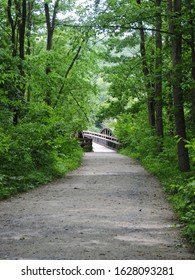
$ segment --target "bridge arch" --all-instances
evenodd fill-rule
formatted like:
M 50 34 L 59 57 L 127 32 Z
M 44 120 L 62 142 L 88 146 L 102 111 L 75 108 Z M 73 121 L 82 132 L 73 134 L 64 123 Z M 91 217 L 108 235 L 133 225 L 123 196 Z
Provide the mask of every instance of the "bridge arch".
M 106 128 L 101 131 L 101 133 L 99 133 L 91 131 L 82 131 L 84 138 L 91 139 L 96 143 L 109 148 L 112 149 L 117 150 L 121 148 L 121 143 L 113 136 L 109 135 L 109 133 L 113 133 L 112 132 L 111 130 Z M 107 132 L 108 134 L 106 134 Z
M 100 133 L 108 136 L 113 136 L 113 133 L 111 129 L 107 128 L 103 128 Z

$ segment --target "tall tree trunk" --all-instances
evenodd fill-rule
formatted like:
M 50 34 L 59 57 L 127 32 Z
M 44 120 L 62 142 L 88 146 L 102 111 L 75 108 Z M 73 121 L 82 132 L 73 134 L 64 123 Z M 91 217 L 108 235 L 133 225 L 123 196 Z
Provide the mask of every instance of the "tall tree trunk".
M 192 76 L 193 82 L 195 85 L 195 37 L 194 32 L 195 32 L 193 29 L 191 36 L 191 49 L 192 65 Z M 195 86 L 193 86 L 192 91 L 192 115 L 194 126 L 195 124 Z M 194 26 L 193 24 L 193 28 L 194 30 Z
M 195 84 L 195 21 L 193 17 L 193 11 L 195 7 L 195 4 L 191 2 L 194 2 L 190 0 L 187 1 L 187 2 L 189 14 L 190 16 L 190 20 L 189 22 L 191 27 L 190 31 L 191 39 L 191 52 L 192 68 L 191 72 L 192 76 L 193 84 Z M 195 86 L 193 86 L 192 91 L 192 117 L 194 125 L 195 125 Z
M 46 2 L 44 6 L 45 8 L 45 13 L 47 29 L 47 44 L 46 48 L 48 52 L 49 51 L 52 49 L 53 38 L 53 34 L 55 29 L 57 10 L 58 12 L 59 1 L 61 0 L 56 0 L 54 4 L 54 7 L 52 19 L 50 17 L 49 4 L 47 3 Z M 50 106 L 52 102 L 51 99 L 51 92 L 49 88 L 46 93 L 46 95 L 45 102 Z M 51 68 L 50 63 L 48 63 L 45 70 L 47 75 L 51 72 Z
M 194 35 L 195 31 L 195 30 L 192 31 L 191 38 L 191 49 L 192 65 L 192 76 L 193 82 L 195 85 L 195 33 Z M 195 86 L 193 86 L 192 91 L 192 113 L 193 123 L 195 126 Z M 193 24 L 193 28 L 194 29 L 194 25 Z
M 21 9 L 20 11 L 21 19 L 19 21 L 19 55 L 22 60 L 24 60 L 25 54 L 25 35 L 26 19 L 26 0 L 23 0 L 22 3 Z
M 26 16 L 26 0 L 18 1 L 14 1 L 15 9 L 16 10 L 12 11 L 12 4 L 13 6 L 12 0 L 8 0 L 7 3 L 7 8 L 8 20 L 11 27 L 12 32 L 11 36 L 12 44 L 12 56 L 14 57 L 18 56 L 20 59 L 18 66 L 19 72 L 20 70 L 21 79 L 20 83 L 18 83 L 16 87 L 17 88 L 16 90 L 12 90 L 10 91 L 11 97 L 12 100 L 19 101 L 23 101 L 25 91 L 24 74 L 23 63 L 25 56 L 25 38 Z M 20 108 L 21 107 L 17 106 L 12 108 L 12 109 L 14 113 L 13 118 L 13 124 L 16 125 L 18 124 L 19 116 L 20 112 Z
M 173 10 L 174 12 L 173 33 L 172 46 L 173 46 L 172 53 L 173 75 L 173 85 L 174 107 L 175 118 L 176 132 L 177 136 L 179 137 L 177 145 L 178 153 L 178 162 L 180 170 L 185 172 L 190 170 L 190 166 L 189 159 L 188 150 L 185 146 L 186 132 L 185 120 L 184 111 L 183 96 L 181 84 L 182 84 L 182 71 L 181 67 L 182 59 L 182 46 L 181 27 L 182 29 L 181 22 L 181 10 L 182 0 L 174 0 Z
M 8 0 L 7 3 L 7 10 L 8 20 L 11 27 L 11 34 L 12 50 L 12 57 L 15 57 L 17 55 L 17 51 L 16 34 L 16 21 L 14 22 L 12 15 L 12 0 Z
M 174 113 L 173 96 L 173 92 L 172 75 L 172 71 L 171 69 L 169 70 L 167 94 L 166 103 L 166 110 L 168 118 L 169 124 L 169 135 L 170 135 L 174 136 L 175 132 L 174 117 Z M 173 5 L 172 0 L 167 0 L 167 18 L 168 28 L 168 32 L 166 36 L 166 44 L 167 54 L 170 58 L 171 61 L 172 49 L 172 36 L 169 35 L 173 34 L 173 19 L 172 15 L 173 9 Z
M 156 20 L 156 62 L 155 77 L 155 97 L 156 121 L 156 125 L 157 135 L 160 139 L 161 137 L 159 149 L 162 150 L 163 127 L 163 123 L 162 104 L 162 37 L 161 32 L 162 24 L 161 11 L 159 10 L 157 11 Z M 156 7 L 159 9 L 161 6 L 161 0 L 156 0 Z
M 17 55 L 17 45 L 16 34 L 16 30 L 17 24 L 16 26 L 17 21 L 15 18 L 15 22 L 13 18 L 12 7 L 12 0 L 8 0 L 7 3 L 7 10 L 8 20 L 11 27 L 11 33 L 12 51 L 12 57 L 16 57 Z M 13 107 L 13 108 L 10 109 L 13 111 L 13 125 L 17 125 L 18 123 L 18 117 L 19 115 L 18 108 Z M 13 90 L 10 90 L 10 99 L 14 99 L 12 98 L 15 97 L 15 94 Z
M 145 40 L 145 36 L 144 32 L 143 23 L 141 22 L 139 22 L 140 38 L 140 51 L 142 59 L 143 71 L 145 77 L 147 82 L 146 81 L 146 86 L 148 97 L 148 117 L 151 128 L 155 128 L 155 106 L 154 93 L 154 89 L 150 81 L 149 80 L 149 68 L 147 62 L 146 55 Z M 141 0 L 137 0 L 137 4 L 141 5 Z
M 27 11 L 27 52 L 26 50 L 27 55 L 30 55 L 31 53 L 31 39 L 32 23 L 32 14 L 34 2 L 34 0 L 28 0 Z
M 26 33 L 27 39 L 27 47 L 26 54 L 30 56 L 31 54 L 31 39 L 32 23 L 32 15 L 34 3 L 35 0 L 28 0 L 27 11 L 27 35 Z M 30 84 L 29 83 L 27 90 L 27 102 L 30 102 L 31 96 Z

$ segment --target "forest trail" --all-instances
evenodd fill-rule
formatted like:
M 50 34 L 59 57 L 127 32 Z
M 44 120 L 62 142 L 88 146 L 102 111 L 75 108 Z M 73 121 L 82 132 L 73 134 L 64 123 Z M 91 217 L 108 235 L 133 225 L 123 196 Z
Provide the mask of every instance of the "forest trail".
M 19 195 L 6 201 L 0 202 L 0 259 L 58 259 L 75 260 L 88 259 L 95 260 L 108 259 L 112 260 L 137 259 L 195 259 L 195 253 L 190 251 L 180 235 L 180 228 L 156 178 L 145 171 L 136 161 L 95 145 L 94 152 L 86 153 L 81 167 L 63 178 L 30 192 Z

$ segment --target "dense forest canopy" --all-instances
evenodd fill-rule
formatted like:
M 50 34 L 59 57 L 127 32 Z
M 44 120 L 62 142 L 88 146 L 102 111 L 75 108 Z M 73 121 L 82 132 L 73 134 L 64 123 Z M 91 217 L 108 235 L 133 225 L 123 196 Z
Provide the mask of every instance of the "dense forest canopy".
M 31 188 L 39 184 L 44 183 L 77 167 L 82 157 L 80 145 L 74 136 L 76 132 L 89 128 L 96 129 L 103 124 L 114 126 L 115 133 L 123 145 L 126 152 L 139 159 L 153 172 L 157 174 L 158 169 L 163 177 L 170 173 L 173 181 L 167 183 L 169 191 L 178 194 L 176 201 L 184 199 L 189 207 L 186 206 L 185 219 L 194 224 L 194 194 L 195 190 L 194 171 L 195 145 L 195 2 L 190 0 L 98 0 L 94 1 L 68 0 L 2 0 L 0 4 L 0 154 L 1 161 L 0 174 L 1 199 L 7 197 L 11 194 Z M 194 233 L 194 228 L 191 224 L 189 231 Z

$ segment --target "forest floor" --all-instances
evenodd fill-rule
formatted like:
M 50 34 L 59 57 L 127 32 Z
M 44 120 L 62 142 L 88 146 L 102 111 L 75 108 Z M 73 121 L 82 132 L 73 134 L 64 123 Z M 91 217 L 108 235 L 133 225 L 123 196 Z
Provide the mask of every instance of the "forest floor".
M 30 192 L 21 194 L 0 203 L 0 259 L 32 259 L 93 260 L 115 260 L 122 259 L 137 260 L 142 259 L 164 260 L 195 259 L 195 252 L 191 251 L 189 246 L 181 236 L 181 227 L 177 220 L 171 207 L 168 203 L 159 182 L 155 177 L 148 173 L 134 160 L 106 149 L 95 145 L 94 152 L 86 153 L 80 168 L 62 178 L 42 187 L 35 189 Z

